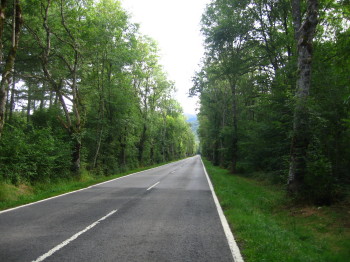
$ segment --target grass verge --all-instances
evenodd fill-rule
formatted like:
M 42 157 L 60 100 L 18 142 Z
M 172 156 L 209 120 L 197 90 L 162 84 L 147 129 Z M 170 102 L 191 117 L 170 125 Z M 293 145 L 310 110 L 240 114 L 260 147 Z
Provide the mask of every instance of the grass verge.
M 151 166 L 130 170 L 126 172 L 121 173 L 109 176 L 95 176 L 91 175 L 87 172 L 83 172 L 79 178 L 80 179 L 73 179 L 61 180 L 51 183 L 38 183 L 34 185 L 30 186 L 23 184 L 16 186 L 0 182 L 0 210 L 4 210 L 10 208 L 34 202 L 80 189 L 96 184 L 110 180 L 130 174 L 142 171 L 156 167 L 166 164 L 171 162 L 156 164 Z
M 347 262 L 350 258 L 350 240 L 349 205 L 345 204 L 328 207 L 302 206 L 296 206 L 287 201 L 284 191 L 280 188 L 261 182 L 231 174 L 227 170 L 213 166 L 210 162 L 203 159 L 205 165 L 227 219 L 231 227 L 246 262 L 264 261 L 272 262 Z

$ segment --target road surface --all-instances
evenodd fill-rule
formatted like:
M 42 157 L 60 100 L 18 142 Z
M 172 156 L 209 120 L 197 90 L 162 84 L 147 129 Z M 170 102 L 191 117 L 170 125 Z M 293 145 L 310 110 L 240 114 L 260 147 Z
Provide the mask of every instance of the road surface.
M 69 194 L 31 205 L 0 213 L 0 261 L 129 261 L 208 261 L 213 262 L 234 260 L 218 214 L 201 161 L 200 156 L 196 156 L 153 169 L 134 174 Z

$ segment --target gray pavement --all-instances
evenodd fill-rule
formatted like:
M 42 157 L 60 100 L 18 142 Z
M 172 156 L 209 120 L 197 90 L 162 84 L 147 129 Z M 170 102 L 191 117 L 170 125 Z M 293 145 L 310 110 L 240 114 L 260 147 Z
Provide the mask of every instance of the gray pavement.
M 142 261 L 233 261 L 231 253 L 199 156 L 197 156 L 92 187 L 84 190 L 0 214 L 0 261 Z

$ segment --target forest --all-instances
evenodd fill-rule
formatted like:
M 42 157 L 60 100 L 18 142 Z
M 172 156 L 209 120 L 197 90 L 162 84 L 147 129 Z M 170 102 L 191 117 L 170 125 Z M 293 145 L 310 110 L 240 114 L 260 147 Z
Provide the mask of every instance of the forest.
M 238 0 L 213 0 L 207 7 L 201 22 L 201 30 L 205 40 L 205 52 L 200 69 L 195 73 L 191 94 L 200 96 L 199 133 L 202 154 L 214 164 L 230 169 L 233 173 L 259 178 L 284 186 L 292 199 L 319 204 L 330 204 L 342 199 L 348 195 L 350 178 L 350 77 L 350 4 L 348 0 Z
M 159 62 L 158 48 L 154 40 L 140 33 L 138 24 L 131 23 L 129 15 L 117 0 L 1 0 L 0 13 L 0 60 L 1 76 L 0 99 L 0 182 L 14 185 L 44 183 L 77 177 L 84 171 L 96 175 L 109 175 L 135 168 L 169 161 L 193 155 L 195 145 L 193 133 L 183 114 L 181 106 L 174 98 L 175 85 L 168 78 Z

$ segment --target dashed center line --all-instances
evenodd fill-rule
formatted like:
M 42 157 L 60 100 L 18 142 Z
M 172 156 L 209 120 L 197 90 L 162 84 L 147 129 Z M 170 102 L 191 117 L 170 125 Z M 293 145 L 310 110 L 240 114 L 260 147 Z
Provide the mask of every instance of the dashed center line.
M 147 191 L 151 189 L 160 183 L 161 182 L 158 182 L 156 183 L 147 189 Z
M 103 217 L 91 224 L 81 231 L 77 233 L 68 239 L 64 241 L 60 244 L 55 247 L 32 262 L 39 262 L 44 260 L 49 257 L 62 248 L 67 245 L 71 242 L 77 238 L 82 234 L 86 232 L 94 227 L 102 221 L 116 212 L 118 210 L 114 210 L 112 211 Z

